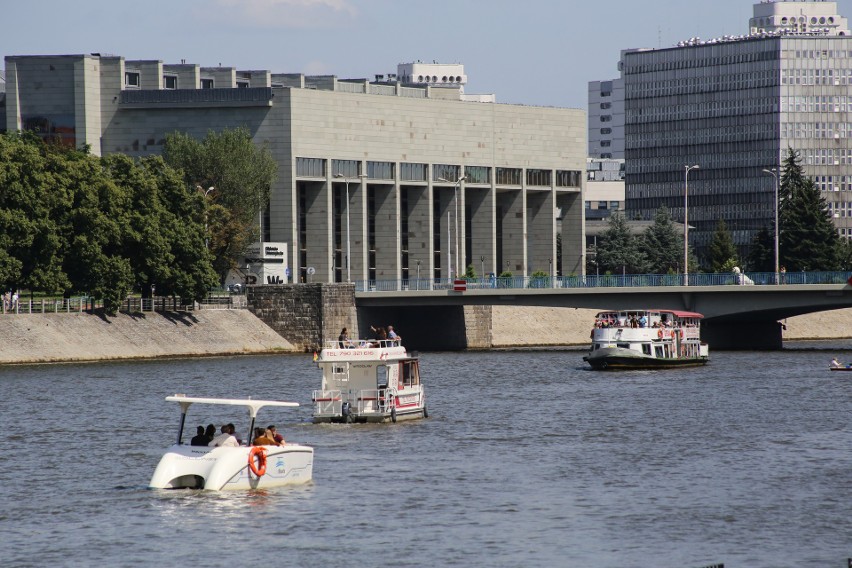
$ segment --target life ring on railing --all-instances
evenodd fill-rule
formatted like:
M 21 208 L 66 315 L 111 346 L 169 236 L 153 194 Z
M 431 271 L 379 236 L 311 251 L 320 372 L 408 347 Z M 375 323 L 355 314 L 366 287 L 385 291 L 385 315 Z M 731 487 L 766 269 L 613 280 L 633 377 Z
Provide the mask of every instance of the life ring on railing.
M 267 463 L 267 452 L 266 448 L 259 446 L 253 446 L 248 457 L 248 465 L 250 469 L 257 477 L 261 477 L 266 473 Z M 257 463 L 255 463 L 255 458 L 257 458 Z
M 661 339 L 664 337 L 664 331 L 661 327 L 658 331 L 658 338 Z

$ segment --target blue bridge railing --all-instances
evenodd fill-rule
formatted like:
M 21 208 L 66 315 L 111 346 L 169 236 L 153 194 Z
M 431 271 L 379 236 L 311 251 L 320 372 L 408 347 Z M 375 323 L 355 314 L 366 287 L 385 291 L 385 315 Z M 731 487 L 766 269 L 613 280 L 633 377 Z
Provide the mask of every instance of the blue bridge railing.
M 355 281 L 356 292 L 452 290 L 462 288 L 466 290 L 501 289 L 570 288 L 649 287 L 686 286 L 694 287 L 711 286 L 771 285 L 846 284 L 852 274 L 848 271 L 831 272 L 790 272 L 777 274 L 772 272 L 724 273 L 703 273 L 689 274 L 686 283 L 684 275 L 658 274 L 596 275 L 578 276 L 492 277 L 460 279 L 423 279 Z

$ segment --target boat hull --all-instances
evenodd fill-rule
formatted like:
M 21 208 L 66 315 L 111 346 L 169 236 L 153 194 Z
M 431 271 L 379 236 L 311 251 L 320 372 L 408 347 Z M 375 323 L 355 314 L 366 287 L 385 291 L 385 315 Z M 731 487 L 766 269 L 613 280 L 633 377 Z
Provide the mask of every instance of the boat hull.
M 288 444 L 284 446 L 267 446 L 267 469 L 263 476 L 256 476 L 248 469 L 248 458 L 252 447 L 215 447 L 176 445 L 169 448 L 161 459 L 149 483 L 149 488 L 166 489 L 191 488 L 217 491 L 228 490 L 260 489 L 307 483 L 312 480 L 313 448 L 296 444 Z
M 426 418 L 428 415 L 426 407 L 403 411 L 389 412 L 377 412 L 360 414 L 353 412 L 346 416 L 339 414 L 315 414 L 312 418 L 313 422 L 318 424 L 325 423 L 389 423 Z
M 852 371 L 852 367 L 830 367 L 830 370 L 833 371 Z
M 624 370 L 676 368 L 702 366 L 709 362 L 709 357 L 705 356 L 698 357 L 656 358 L 643 355 L 627 349 L 613 348 L 602 348 L 583 358 L 594 370 Z

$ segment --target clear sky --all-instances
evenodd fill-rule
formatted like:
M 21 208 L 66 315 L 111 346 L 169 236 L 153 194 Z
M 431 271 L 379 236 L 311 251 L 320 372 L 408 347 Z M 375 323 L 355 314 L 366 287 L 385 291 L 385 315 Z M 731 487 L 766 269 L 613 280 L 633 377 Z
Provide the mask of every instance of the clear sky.
M 702 39 L 747 33 L 754 0 L 645 0 L 574 1 L 570 0 L 147 0 L 131 2 L 124 0 L 5 0 L 2 7 L 3 23 L 0 35 L 0 55 L 104 53 L 176 64 L 184 60 L 204 66 L 222 65 L 284 73 L 332 74 L 342 78 L 372 78 L 377 74 L 395 73 L 397 63 L 417 61 L 464 64 L 468 78 L 467 93 L 495 93 L 499 102 L 579 108 L 586 108 L 587 81 L 618 77 L 617 64 L 622 49 L 644 47 L 668 47 L 696 35 Z M 852 20 L 852 0 L 838 0 L 838 13 Z

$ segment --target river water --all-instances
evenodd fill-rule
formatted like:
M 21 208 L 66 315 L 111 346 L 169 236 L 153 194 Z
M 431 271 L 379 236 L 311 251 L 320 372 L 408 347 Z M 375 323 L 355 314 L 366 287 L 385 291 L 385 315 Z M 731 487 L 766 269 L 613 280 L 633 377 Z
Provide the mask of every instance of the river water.
M 1 566 L 298 566 L 305 567 L 422 566 L 697 567 L 723 562 L 726 567 L 843 567 L 852 553 L 852 452 L 851 373 L 830 373 L 826 366 L 833 355 L 852 359 L 852 351 L 716 352 L 708 367 L 688 370 L 603 373 L 586 370 L 578 350 L 423 353 L 422 371 L 429 401 L 430 419 L 384 426 L 311 424 L 309 399 L 320 378 L 308 355 L 291 355 L 7 367 L 0 369 L 0 415 L 7 433 L 0 471 L 0 556 Z M 314 480 L 310 485 L 259 492 L 218 493 L 150 490 L 145 487 L 162 452 L 175 439 L 179 406 L 162 399 L 175 392 L 195 396 L 272 398 L 302 402 L 300 409 L 261 410 L 261 422 L 275 422 L 288 439 L 315 447 Z M 191 408 L 188 429 L 210 422 L 234 421 L 245 432 L 245 413 L 210 415 L 200 406 Z

